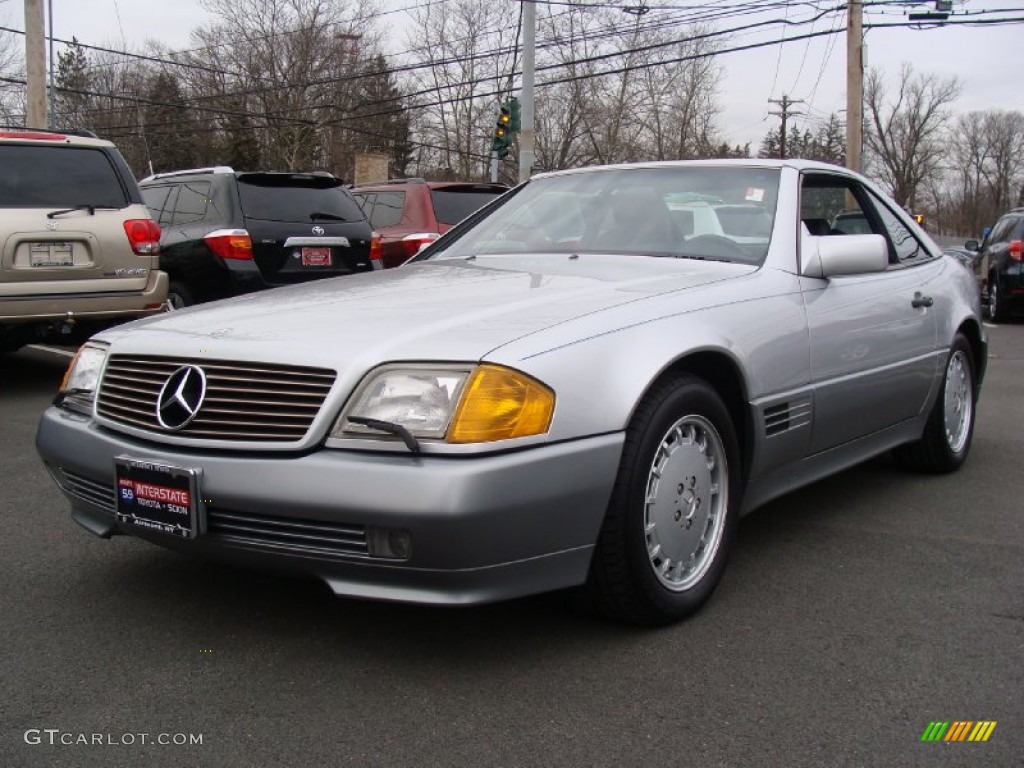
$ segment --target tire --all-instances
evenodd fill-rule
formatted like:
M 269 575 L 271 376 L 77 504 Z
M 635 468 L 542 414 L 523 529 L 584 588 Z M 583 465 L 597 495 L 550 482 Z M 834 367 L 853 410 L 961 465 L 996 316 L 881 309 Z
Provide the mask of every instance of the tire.
M 1005 301 L 1000 297 L 998 287 L 998 281 L 995 275 L 990 277 L 989 283 L 988 316 L 994 322 L 1005 322 L 1010 318 L 1006 308 Z
M 616 483 L 592 559 L 587 588 L 591 602 L 605 615 L 635 624 L 663 626 L 693 613 L 708 599 L 721 579 L 735 533 L 742 486 L 738 443 L 729 413 L 719 396 L 706 382 L 691 375 L 680 375 L 656 384 L 639 406 L 627 432 Z
M 959 468 L 965 461 L 971 445 L 976 417 L 975 377 L 972 351 L 965 337 L 958 333 L 953 339 L 941 389 L 931 412 L 923 435 L 919 440 L 897 448 L 895 454 L 899 462 L 908 469 L 931 473 L 949 473 Z
M 192 291 L 184 282 L 173 280 L 169 283 L 167 303 L 170 310 L 175 310 L 190 306 L 196 303 L 195 297 Z

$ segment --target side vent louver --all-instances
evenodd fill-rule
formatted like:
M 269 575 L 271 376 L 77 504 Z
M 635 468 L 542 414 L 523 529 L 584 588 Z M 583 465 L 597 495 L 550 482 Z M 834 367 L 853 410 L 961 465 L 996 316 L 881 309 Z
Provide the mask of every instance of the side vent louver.
M 763 412 L 766 436 L 771 437 L 808 424 L 810 420 L 811 410 L 810 397 L 805 397 L 788 402 L 766 407 Z

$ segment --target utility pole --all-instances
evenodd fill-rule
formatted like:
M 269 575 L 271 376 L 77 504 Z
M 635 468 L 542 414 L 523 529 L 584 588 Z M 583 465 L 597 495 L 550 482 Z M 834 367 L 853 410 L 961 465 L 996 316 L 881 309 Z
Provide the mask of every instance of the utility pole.
M 780 111 L 769 112 L 769 114 L 780 116 L 781 120 L 780 137 L 780 159 L 786 159 L 787 155 L 787 122 L 790 116 L 799 115 L 804 113 L 790 109 L 793 104 L 803 103 L 803 100 L 791 100 L 784 94 L 782 98 L 778 100 L 769 99 L 769 103 L 780 105 Z
M 846 117 L 846 163 L 848 168 L 858 173 L 861 169 L 861 153 L 863 142 L 863 81 L 864 77 L 863 56 L 863 0 L 849 0 L 848 7 L 847 36 L 847 94 Z
M 46 88 L 45 22 L 42 0 L 24 0 L 26 40 L 25 44 L 27 93 L 25 128 L 47 128 Z
M 49 33 L 48 40 L 49 47 L 48 54 L 49 81 L 48 98 L 48 127 L 53 127 L 56 113 L 55 106 L 55 78 L 54 69 L 55 65 L 54 46 L 53 0 L 48 0 L 47 16 Z
M 535 52 L 536 7 L 534 0 L 521 0 L 523 4 L 523 68 L 521 98 L 521 131 L 519 137 L 519 166 L 518 181 L 522 183 L 530 178 L 534 163 L 535 130 L 534 119 L 535 112 L 534 105 Z

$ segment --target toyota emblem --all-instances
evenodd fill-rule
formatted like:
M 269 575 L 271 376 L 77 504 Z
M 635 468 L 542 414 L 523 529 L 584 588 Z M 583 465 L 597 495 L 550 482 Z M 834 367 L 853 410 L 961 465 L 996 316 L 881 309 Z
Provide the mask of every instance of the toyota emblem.
M 325 229 L 321 226 L 317 225 L 312 228 L 312 232 L 314 235 L 321 236 L 325 234 Z
M 205 397 L 207 384 L 205 373 L 197 366 L 187 365 L 179 368 L 171 374 L 161 389 L 157 399 L 156 414 L 158 423 L 164 428 L 170 431 L 178 431 L 188 425 L 197 415 Z

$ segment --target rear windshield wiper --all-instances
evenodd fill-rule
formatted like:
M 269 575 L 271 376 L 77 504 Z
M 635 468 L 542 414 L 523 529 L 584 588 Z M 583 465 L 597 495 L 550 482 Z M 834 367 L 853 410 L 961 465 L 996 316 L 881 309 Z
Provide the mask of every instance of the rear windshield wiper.
M 314 212 L 310 214 L 310 220 L 315 221 L 320 219 L 326 220 L 347 221 L 345 217 L 330 213 L 320 212 Z
M 91 215 L 95 215 L 96 209 L 103 209 L 116 210 L 115 206 L 88 204 L 81 204 L 65 209 L 53 211 L 46 214 L 47 218 L 51 219 L 64 214 L 79 211 L 87 211 Z

